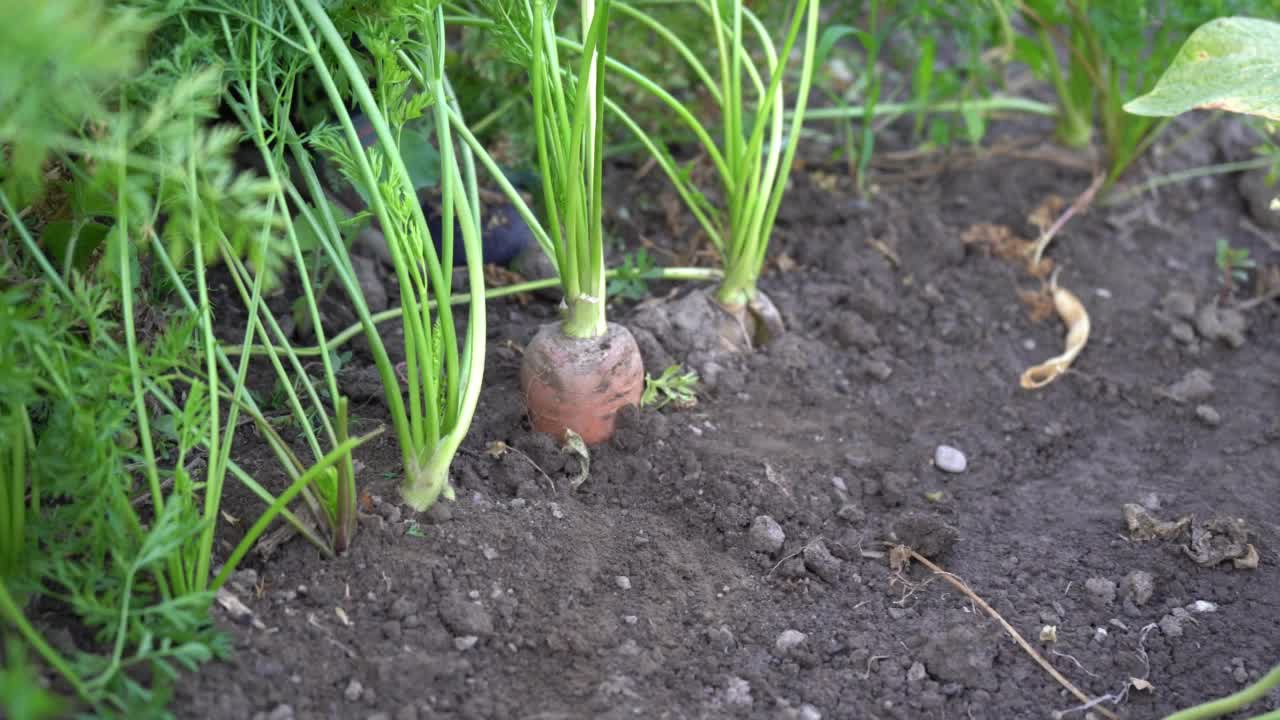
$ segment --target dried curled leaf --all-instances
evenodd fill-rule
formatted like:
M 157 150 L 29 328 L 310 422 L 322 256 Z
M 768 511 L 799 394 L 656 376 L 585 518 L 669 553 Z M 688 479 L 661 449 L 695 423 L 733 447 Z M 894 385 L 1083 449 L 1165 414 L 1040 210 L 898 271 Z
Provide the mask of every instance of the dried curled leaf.
M 1064 288 L 1054 286 L 1052 290 L 1054 305 L 1067 328 L 1065 349 L 1063 353 L 1025 371 L 1021 377 L 1021 386 L 1025 389 L 1036 389 L 1046 385 L 1065 372 L 1087 343 L 1090 331 L 1090 319 L 1083 305 L 1075 295 Z
M 566 429 L 564 444 L 560 452 L 578 457 L 580 462 L 580 470 L 578 476 L 571 481 L 572 488 L 576 489 L 588 479 L 590 468 L 590 453 L 585 443 L 580 435 L 571 429 Z
M 1157 539 L 1169 539 L 1180 535 L 1191 527 L 1193 519 L 1190 515 L 1184 516 L 1174 521 L 1167 521 L 1157 518 L 1140 505 L 1132 503 L 1126 503 L 1122 508 L 1124 517 L 1131 539 L 1138 541 L 1145 541 Z

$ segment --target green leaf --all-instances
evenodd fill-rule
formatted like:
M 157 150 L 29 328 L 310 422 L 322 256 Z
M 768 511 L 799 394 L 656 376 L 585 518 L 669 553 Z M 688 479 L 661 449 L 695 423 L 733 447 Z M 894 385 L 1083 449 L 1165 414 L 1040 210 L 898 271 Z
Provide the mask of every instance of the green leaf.
M 70 267 L 81 272 L 86 270 L 92 257 L 101 248 L 109 230 L 107 226 L 88 221 L 54 221 L 45 226 L 40 242 L 45 248 L 56 267 L 61 268 L 68 266 L 68 254 L 71 254 Z
M 1240 17 L 1212 20 L 1194 31 L 1152 91 L 1126 104 L 1123 109 L 1132 114 L 1155 116 L 1172 116 L 1197 108 L 1225 110 L 1280 120 L 1280 23 Z

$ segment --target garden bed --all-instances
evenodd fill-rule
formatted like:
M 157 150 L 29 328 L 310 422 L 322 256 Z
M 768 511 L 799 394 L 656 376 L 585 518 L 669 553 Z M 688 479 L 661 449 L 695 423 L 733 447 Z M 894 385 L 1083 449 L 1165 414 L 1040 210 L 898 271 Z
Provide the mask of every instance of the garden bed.
M 696 408 L 627 413 L 612 444 L 592 451 L 587 479 L 574 489 L 581 461 L 529 431 L 518 390 L 519 350 L 555 310 L 545 301 L 492 301 L 485 385 L 475 422 L 451 473 L 458 498 L 419 516 L 397 504 L 401 457 L 390 433 L 356 451 L 364 512 L 353 549 L 333 562 L 296 539 L 265 560 L 254 555 L 228 587 L 252 612 L 252 620 L 216 611 L 236 653 L 179 682 L 176 715 L 207 718 L 854 718 L 1038 718 L 1079 705 L 971 601 L 918 565 L 895 574 L 884 541 L 909 540 L 951 573 L 958 575 L 1091 697 L 1129 692 L 1113 711 L 1131 718 L 1155 717 L 1235 690 L 1273 665 L 1280 629 L 1280 509 L 1275 472 L 1280 460 L 1280 307 L 1273 301 L 1248 310 L 1244 345 L 1235 348 L 1174 322 L 1189 298 L 1199 308 L 1219 292 L 1213 245 L 1219 236 L 1274 265 L 1277 251 L 1248 222 L 1233 177 L 1206 179 L 1115 208 L 1098 207 L 1071 222 L 1048 251 L 1091 316 L 1094 334 L 1072 371 L 1041 391 L 1021 390 L 1018 375 L 1061 350 L 1063 328 L 1054 316 L 1033 322 L 1017 291 L 1039 287 L 1022 269 L 961 238 L 977 223 L 994 223 L 1034 239 L 1027 216 L 1053 193 L 1070 201 L 1089 184 L 1089 174 L 1049 161 L 1001 155 L 953 163 L 884 187 L 870 201 L 858 201 L 841 169 L 810 164 L 797 173 L 771 248 L 775 259 L 762 284 L 782 312 L 790 332 L 761 351 L 698 367 L 710 384 Z M 1183 549 L 1189 539 L 1132 540 L 1121 507 L 1138 502 L 1160 518 L 1229 516 L 1247 523 L 1261 560 L 1255 569 L 1200 565 Z M 663 180 L 614 166 L 606 185 L 616 197 L 612 231 L 631 247 L 646 239 L 682 251 L 663 213 Z M 688 357 L 689 349 L 640 340 L 651 374 Z M 353 401 L 353 434 L 386 422 L 380 399 Z M 955 446 L 968 457 L 965 471 L 946 475 L 932 464 L 940 444 Z M 278 472 L 247 431 L 237 437 L 237 457 L 261 459 L 266 483 Z M 229 491 L 225 508 L 232 517 L 254 518 L 261 507 Z M 610 317 L 627 324 L 640 310 L 619 307 Z M 1043 626 L 1056 626 L 1056 643 L 1039 640 Z

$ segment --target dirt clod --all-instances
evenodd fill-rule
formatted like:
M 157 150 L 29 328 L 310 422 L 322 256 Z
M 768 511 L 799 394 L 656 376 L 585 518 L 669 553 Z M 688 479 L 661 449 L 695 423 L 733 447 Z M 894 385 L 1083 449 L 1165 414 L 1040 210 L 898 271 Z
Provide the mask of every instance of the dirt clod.
M 1089 599 L 1095 606 L 1102 607 L 1107 607 L 1114 603 L 1117 593 L 1117 584 L 1113 581 L 1109 579 L 1098 577 L 1093 577 L 1085 580 L 1085 586 Z
M 492 617 L 485 608 L 463 595 L 455 593 L 447 596 L 441 601 L 439 608 L 440 619 L 449 630 L 457 636 L 486 636 L 492 634 L 494 629 Z
M 839 316 L 833 323 L 832 333 L 837 342 L 844 348 L 856 348 L 865 352 L 871 350 L 880 345 L 880 339 L 876 328 L 855 311 L 849 310 Z
M 995 690 L 999 685 L 999 680 L 993 670 L 997 651 L 994 638 L 999 637 L 999 630 L 990 623 L 975 622 L 973 616 L 963 613 L 949 613 L 943 616 L 933 615 L 921 619 L 921 643 L 918 653 L 929 674 L 943 682 L 957 682 L 969 688 Z
M 1196 310 L 1196 298 L 1193 293 L 1183 290 L 1172 290 L 1165 295 L 1161 302 L 1161 309 L 1166 316 L 1171 319 L 1188 321 L 1194 318 Z
M 1142 570 L 1135 570 L 1126 575 L 1122 583 L 1122 588 L 1125 598 L 1131 601 L 1138 607 L 1144 606 L 1151 598 L 1154 592 L 1154 577 L 1152 573 Z
M 954 546 L 959 538 L 959 530 L 946 523 L 938 516 L 924 513 L 912 512 L 901 517 L 893 523 L 892 530 L 898 542 L 911 548 L 924 557 L 935 558 Z
M 1167 391 L 1169 395 L 1179 402 L 1197 402 L 1208 399 L 1214 394 L 1213 375 L 1205 370 L 1197 368 L 1191 370 L 1181 379 L 1169 387 Z
M 815 540 L 805 547 L 802 554 L 806 568 L 827 583 L 833 583 L 838 575 L 842 561 L 834 556 L 823 541 Z
M 1211 341 L 1219 341 L 1232 348 L 1238 348 L 1246 344 L 1245 333 L 1247 329 L 1247 321 L 1245 315 L 1238 310 L 1219 307 L 1216 302 L 1205 305 L 1197 314 L 1195 320 L 1196 329 L 1201 336 Z

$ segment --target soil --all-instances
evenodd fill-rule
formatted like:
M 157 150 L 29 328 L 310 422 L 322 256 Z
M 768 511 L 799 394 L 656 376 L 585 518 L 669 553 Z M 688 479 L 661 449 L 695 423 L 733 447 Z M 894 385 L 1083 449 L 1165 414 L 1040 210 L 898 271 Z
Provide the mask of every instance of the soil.
M 1221 294 L 1213 243 L 1221 236 L 1265 264 L 1277 262 L 1274 238 L 1251 226 L 1234 177 L 1204 179 L 1074 218 L 1047 251 L 1092 318 L 1092 337 L 1071 371 L 1040 391 L 1019 388 L 1021 371 L 1062 351 L 1063 327 L 1052 315 L 1035 320 L 1017 292 L 1041 285 L 1011 261 L 961 238 L 976 223 L 993 223 L 1034 239 L 1027 216 L 1052 194 L 1070 201 L 1089 185 L 1089 173 L 1026 153 L 968 157 L 958 152 L 945 167 L 930 156 L 860 200 L 838 165 L 809 162 L 797 174 L 773 242 L 773 261 L 762 285 L 787 321 L 788 333 L 755 353 L 696 356 L 706 385 L 696 408 L 623 412 L 615 440 L 591 451 L 588 480 L 573 489 L 582 462 L 529 429 L 518 390 L 519 350 L 556 311 L 544 300 L 492 302 L 485 388 L 470 436 L 452 469 L 458 499 L 418 516 L 398 503 L 399 455 L 390 432 L 357 452 L 367 504 L 352 551 L 332 562 L 296 539 L 265 560 L 255 556 L 229 587 L 255 614 L 259 627 L 217 613 L 236 653 L 181 680 L 173 711 L 183 718 L 1019 718 L 1046 717 L 1079 705 L 971 601 L 921 566 L 892 570 L 885 543 L 908 542 L 969 585 L 1080 688 L 1126 718 L 1150 718 L 1239 689 L 1280 660 L 1280 303 L 1264 302 L 1244 312 L 1239 344 L 1196 315 Z M 662 179 L 612 166 L 613 234 L 631 248 L 648 243 L 661 265 L 688 260 L 690 222 L 674 221 Z M 1244 521 L 1258 567 L 1197 563 L 1187 533 L 1140 542 L 1129 535 L 1123 506 L 1136 503 L 1161 520 L 1193 515 L 1198 528 L 1218 514 Z M 698 353 L 673 338 L 637 333 L 651 374 Z M 240 452 L 266 485 L 283 482 L 255 438 L 243 432 Z M 377 398 L 353 406 L 353 434 L 387 421 Z M 967 468 L 952 475 L 934 466 L 935 450 L 944 443 L 963 452 Z M 251 518 L 259 507 L 233 491 L 226 504 L 231 515 Z M 653 308 L 618 304 L 610 318 L 623 323 Z M 683 297 L 691 286 L 654 284 L 655 295 Z M 1280 707 L 1274 692 L 1252 711 Z M 1040 639 L 1044 626 L 1056 627 L 1056 642 Z

